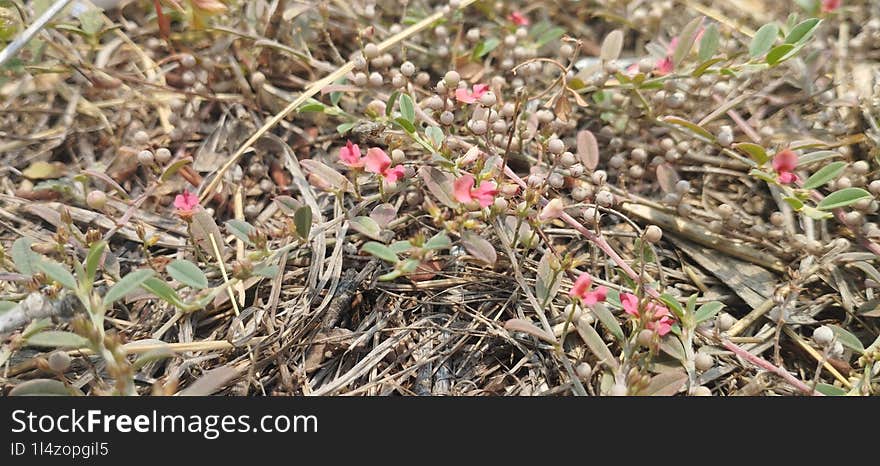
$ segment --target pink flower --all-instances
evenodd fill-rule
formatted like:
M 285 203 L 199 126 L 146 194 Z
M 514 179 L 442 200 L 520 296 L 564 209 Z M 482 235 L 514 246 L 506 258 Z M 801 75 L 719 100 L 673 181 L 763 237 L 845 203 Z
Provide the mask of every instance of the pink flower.
M 366 155 L 362 160 L 366 171 L 372 173 L 379 174 L 386 182 L 393 183 L 404 177 L 404 168 L 401 164 L 391 168 L 392 161 L 385 151 L 379 148 L 369 148 Z
M 679 38 L 677 37 L 672 38 L 667 46 L 666 52 L 666 56 L 655 64 L 654 70 L 654 74 L 661 76 L 672 73 L 674 69 L 673 57 L 679 42 Z M 694 43 L 699 43 L 702 36 L 706 28 L 700 28 L 694 40 Z
M 360 168 L 364 166 L 364 160 L 362 159 L 360 150 L 357 144 L 353 144 L 349 139 L 345 147 L 340 148 L 339 157 L 341 162 L 351 168 Z
M 482 181 L 479 186 L 474 189 L 475 178 L 469 174 L 464 174 L 454 182 L 453 190 L 453 194 L 456 200 L 463 203 L 468 203 L 477 201 L 481 207 L 487 207 L 493 203 L 495 197 L 498 193 L 497 184 L 493 181 Z
M 670 332 L 674 321 L 669 311 L 665 306 L 659 305 L 653 302 L 649 302 L 645 307 L 645 316 L 647 319 L 646 328 L 655 331 L 658 335 L 663 336 Z M 620 300 L 625 312 L 630 315 L 636 318 L 641 318 L 638 299 L 635 295 L 629 293 L 625 293 L 620 296 Z
M 509 20 L 518 26 L 527 26 L 530 24 L 530 20 L 524 15 L 518 11 L 512 11 L 508 17 Z
M 539 214 L 538 218 L 542 221 L 558 218 L 564 211 L 564 206 L 562 202 L 559 198 L 554 198 L 546 204 Z
M 189 220 L 195 211 L 199 206 L 199 200 L 198 196 L 188 191 L 184 190 L 183 192 L 175 197 L 173 204 L 177 210 L 176 212 L 179 217 L 185 220 Z
M 835 10 L 841 6 L 842 0 L 822 0 L 821 9 L 822 12 L 827 13 L 831 12 Z
M 790 184 L 799 180 L 798 176 L 793 172 L 797 165 L 798 161 L 798 157 L 796 153 L 790 149 L 784 149 L 776 154 L 773 159 L 772 165 L 778 176 L 777 181 L 782 184 Z
M 477 102 L 489 89 L 489 85 L 483 84 L 474 84 L 471 91 L 469 91 L 465 88 L 458 88 L 455 92 L 456 99 L 460 102 L 470 104 Z
M 592 279 L 588 273 L 582 273 L 576 280 L 570 292 L 570 296 L 574 298 L 580 299 L 584 306 L 591 306 L 606 300 L 607 292 L 607 288 L 603 286 L 596 287 L 594 291 L 588 291 L 592 283 Z

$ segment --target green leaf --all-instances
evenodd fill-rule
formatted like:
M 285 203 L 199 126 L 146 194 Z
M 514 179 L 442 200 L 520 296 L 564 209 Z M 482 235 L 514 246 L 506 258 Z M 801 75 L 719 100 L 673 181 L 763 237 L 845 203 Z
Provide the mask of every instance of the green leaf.
M 855 351 L 861 354 L 865 352 L 865 349 L 863 345 L 857 337 L 848 331 L 836 325 L 828 325 L 842 345 Z
M 832 218 L 833 216 L 831 213 L 819 210 L 809 205 L 805 205 L 801 210 L 801 212 L 810 218 L 818 220 Z
M 684 127 L 711 141 L 715 141 L 715 137 L 711 133 L 700 126 L 682 118 L 674 116 L 667 116 L 662 118 L 665 122 L 675 125 Z
M 763 147 L 757 144 L 743 142 L 745 143 L 738 143 L 733 145 L 734 148 L 745 153 L 760 166 L 763 165 L 769 161 L 769 157 Z
M 322 112 L 326 109 L 326 105 L 322 103 L 316 101 L 312 101 L 304 104 L 298 108 L 298 113 Z
M 424 244 L 423 248 L 430 250 L 437 250 L 448 249 L 451 245 L 451 240 L 445 233 L 441 231 L 432 237 Z
M 673 312 L 678 320 L 683 320 L 685 316 L 685 312 L 684 309 L 678 301 L 672 296 L 665 293 L 660 296 L 660 300 Z
M 553 251 L 547 250 L 542 256 L 537 268 L 536 280 L 535 285 L 536 295 L 540 303 L 550 302 L 547 300 L 555 297 L 561 285 L 558 274 L 553 271 L 551 266 L 551 262 L 553 258 Z
M 592 308 L 598 319 L 609 332 L 620 342 L 625 341 L 625 335 L 616 317 L 601 303 L 597 303 Z
M 772 174 L 761 170 L 755 169 L 749 171 L 749 175 L 754 176 L 765 181 L 769 183 L 776 183 L 776 177 Z
M 772 66 L 777 64 L 781 62 L 790 57 L 790 53 L 796 47 L 791 44 L 782 44 L 772 48 L 767 54 L 765 58 L 765 62 Z
M 294 224 L 298 234 L 302 239 L 306 240 L 309 238 L 312 222 L 312 212 L 310 207 L 306 206 L 302 206 L 294 212 Z
M 72 386 L 68 386 L 58 380 L 50 379 L 31 379 L 18 384 L 7 394 L 10 396 L 69 396 L 82 395 L 81 391 Z
M 387 247 L 396 254 L 401 254 L 406 252 L 413 248 L 412 243 L 408 240 L 403 240 L 399 241 L 394 241 Z
M 200 290 L 208 287 L 208 281 L 206 275 L 198 266 L 187 260 L 178 259 L 167 265 L 166 269 L 171 277 L 179 282 L 192 288 Z
M 186 157 L 173 162 L 163 171 L 161 177 L 161 181 L 166 181 L 172 178 L 173 175 L 177 173 L 180 169 L 189 164 L 193 161 L 190 157 Z
M 619 363 L 607 346 L 605 342 L 596 330 L 584 319 L 579 319 L 575 322 L 575 326 L 581 338 L 594 355 L 598 358 L 601 363 L 604 363 L 616 371 L 619 367 Z
M 38 270 L 37 264 L 40 260 L 40 256 L 31 249 L 32 241 L 26 237 L 21 237 L 14 242 L 11 248 L 10 254 L 17 270 L 24 275 L 33 275 Z
M 394 122 L 398 124 L 405 131 L 410 134 L 415 133 L 415 127 L 412 122 L 408 120 L 403 117 L 399 117 L 395 119 L 394 118 Z
M 690 74 L 694 77 L 699 77 L 703 75 L 712 65 L 721 62 L 725 60 L 722 58 L 714 58 L 706 60 L 695 68 L 695 70 Z
M 396 264 L 399 260 L 396 254 L 389 247 L 377 242 L 371 241 L 364 244 L 362 248 L 362 252 L 365 252 L 375 257 L 391 263 Z
M 59 283 L 66 288 L 73 290 L 77 290 L 77 284 L 73 275 L 59 263 L 48 259 L 37 261 L 37 268 L 44 273 L 50 278 Z
M 698 57 L 701 62 L 705 62 L 714 56 L 719 46 L 720 40 L 720 35 L 716 24 L 712 22 L 705 30 L 701 39 L 698 52 Z
M 352 129 L 358 123 L 354 122 L 349 122 L 345 123 L 342 123 L 338 125 L 337 124 L 336 130 L 338 134 L 343 135 Z
M 402 115 L 404 119 L 411 123 L 415 123 L 415 115 L 414 104 L 412 98 L 407 94 L 401 94 L 399 98 L 399 107 Z
M 155 277 L 150 277 L 141 284 L 142 287 L 156 296 L 174 306 L 180 308 L 185 307 L 185 304 L 180 298 L 176 291 L 168 285 L 165 281 Z
M 749 54 L 750 58 L 756 58 L 768 52 L 774 44 L 779 32 L 778 26 L 774 23 L 768 23 L 761 27 L 755 34 L 749 46 Z
M 102 30 L 104 24 L 102 10 L 98 8 L 90 8 L 79 15 L 79 20 L 82 30 L 89 35 L 93 36 Z
M 804 202 L 799 199 L 795 197 L 787 196 L 782 199 L 793 209 L 799 212 L 804 206 Z
M 45 347 L 49 347 L 53 348 L 58 347 L 83 348 L 88 346 L 88 340 L 74 333 L 65 331 L 45 331 L 32 335 L 26 339 L 27 346 Z
M 723 303 L 716 301 L 711 301 L 700 306 L 697 310 L 695 314 L 695 322 L 700 323 L 711 319 L 724 307 Z
M 461 232 L 461 243 L 471 256 L 490 265 L 494 265 L 497 260 L 497 254 L 493 245 L 488 241 L 477 234 L 466 230 Z
M 639 396 L 672 396 L 679 392 L 684 387 L 688 380 L 688 374 L 681 370 L 670 370 L 658 374 L 651 378 L 650 382 L 636 394 Z
M 259 276 L 267 278 L 273 278 L 277 276 L 280 271 L 278 264 L 269 264 L 255 267 L 253 271 L 253 275 Z
M 91 246 L 85 261 L 85 265 L 86 281 L 89 283 L 93 283 L 94 281 L 98 265 L 107 245 L 106 241 L 101 240 Z
M 399 91 L 394 91 L 389 98 L 386 106 L 385 117 L 390 117 L 392 113 L 395 103 L 401 94 Z
M 52 324 L 52 320 L 48 318 L 34 320 L 29 323 L 22 332 L 22 337 L 26 339 L 30 336 L 36 334 L 44 329 L 49 328 Z
M 352 219 L 350 223 L 352 228 L 358 232 L 374 240 L 381 241 L 381 228 L 377 222 L 369 217 L 363 216 L 359 216 Z
M 250 238 L 250 234 L 254 232 L 255 227 L 246 221 L 235 219 L 229 219 L 225 224 L 227 231 L 242 241 L 249 246 L 254 246 L 254 244 Z
M 842 156 L 839 152 L 835 151 L 826 150 L 822 150 L 802 155 L 798 160 L 797 167 L 800 168 L 819 161 L 825 160 Z
M 128 274 L 107 291 L 104 297 L 104 304 L 108 306 L 117 300 L 123 297 L 136 289 L 144 283 L 148 279 L 154 275 L 154 271 L 150 269 L 139 269 Z
M 536 41 L 536 47 L 539 48 L 553 41 L 557 40 L 562 37 L 566 33 L 565 29 L 558 27 L 551 27 L 539 35 Z
M 703 22 L 704 18 L 702 16 L 692 20 L 684 27 L 679 35 L 679 41 L 673 53 L 673 66 L 677 69 L 682 61 L 688 56 L 692 49 L 695 42 L 698 31 Z
M 407 274 L 414 273 L 417 269 L 421 262 L 416 259 L 407 259 L 402 261 L 397 264 L 396 269 L 400 270 L 402 273 Z
M 474 50 L 473 55 L 474 59 L 479 59 L 483 57 L 492 51 L 500 45 L 500 40 L 494 37 L 490 37 L 485 40 L 478 43 Z
M 821 210 L 832 210 L 838 208 L 847 206 L 866 198 L 871 198 L 871 194 L 867 191 L 860 188 L 851 187 L 836 191 L 825 198 L 817 204 L 817 208 Z
M 848 393 L 841 388 L 825 383 L 818 383 L 815 388 L 818 392 L 823 394 L 827 396 L 844 396 Z
M 443 141 L 445 137 L 444 133 L 441 128 L 434 126 L 430 126 L 425 129 L 426 136 L 429 138 L 433 146 L 434 147 L 439 149 L 442 145 Z
M 802 187 L 804 189 L 815 189 L 824 185 L 832 180 L 837 178 L 843 171 L 846 167 L 848 163 L 841 161 L 834 162 L 827 165 L 808 178 Z
M 801 22 L 794 27 L 784 39 L 785 43 L 793 44 L 806 42 L 811 37 L 822 20 L 817 18 L 810 18 Z

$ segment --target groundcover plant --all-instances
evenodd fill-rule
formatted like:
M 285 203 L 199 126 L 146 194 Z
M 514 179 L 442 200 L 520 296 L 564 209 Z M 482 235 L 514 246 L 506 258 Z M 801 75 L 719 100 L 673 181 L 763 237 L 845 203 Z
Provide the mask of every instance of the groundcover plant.
M 877 393 L 880 368 L 878 177 L 880 130 L 880 4 L 872 0 L 492 1 L 456 0 L 247 1 L 183 0 L 73 2 L 53 16 L 53 0 L 0 0 L 0 41 L 16 51 L 2 56 L 0 74 L 0 385 L 4 394 L 147 395 L 792 395 L 871 395 Z M 44 20 L 36 35 L 25 29 Z

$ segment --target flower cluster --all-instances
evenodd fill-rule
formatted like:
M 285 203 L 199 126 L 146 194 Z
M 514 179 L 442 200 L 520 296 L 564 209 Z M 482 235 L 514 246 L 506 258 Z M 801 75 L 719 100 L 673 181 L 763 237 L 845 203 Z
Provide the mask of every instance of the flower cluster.
M 655 332 L 662 337 L 671 331 L 674 320 L 668 309 L 664 306 L 649 301 L 644 307 L 644 316 L 646 319 L 646 328 Z M 625 293 L 620 295 L 620 300 L 624 310 L 628 314 L 636 318 L 642 318 L 642 313 L 639 308 L 639 301 L 636 295 Z
M 377 174 L 390 183 L 394 183 L 404 176 L 405 171 L 403 165 L 397 165 L 391 168 L 392 160 L 381 148 L 369 148 L 365 156 L 361 157 L 361 152 L 359 146 L 348 140 L 346 146 L 340 149 L 339 156 L 341 162 L 347 166 L 354 169 L 363 169 L 367 172 Z

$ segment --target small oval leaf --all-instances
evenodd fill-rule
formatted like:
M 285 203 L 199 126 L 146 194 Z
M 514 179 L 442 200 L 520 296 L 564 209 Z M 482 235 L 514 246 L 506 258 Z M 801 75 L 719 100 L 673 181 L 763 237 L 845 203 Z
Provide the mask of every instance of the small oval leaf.
M 183 284 L 189 286 L 194 289 L 203 289 L 208 287 L 208 281 L 206 276 L 200 268 L 191 262 L 186 260 L 178 259 L 167 265 L 166 269 L 171 277 Z
M 761 27 L 755 34 L 749 46 L 749 55 L 752 59 L 758 57 L 766 53 L 771 49 L 778 35 L 779 29 L 775 23 L 768 23 Z
M 510 332 L 522 332 L 530 335 L 549 343 L 554 344 L 556 343 L 554 336 L 550 335 L 546 332 L 535 325 L 531 322 L 523 319 L 510 319 L 504 323 L 504 328 Z
M 58 347 L 81 348 L 88 346 L 88 340 L 74 333 L 65 331 L 44 331 L 30 336 L 25 340 L 28 346 L 57 348 Z
M 590 170 L 594 170 L 598 166 L 600 154 L 597 141 L 593 133 L 587 130 L 582 130 L 577 133 L 576 139 L 577 155 L 584 167 Z
M 871 194 L 867 191 L 860 188 L 851 187 L 849 188 L 841 189 L 829 195 L 819 202 L 817 208 L 821 210 L 830 210 L 847 206 L 866 198 L 871 198 Z
M 394 264 L 400 261 L 392 249 L 380 243 L 371 241 L 364 244 L 362 248 L 362 252 L 365 252 L 375 257 Z
M 497 260 L 497 254 L 494 248 L 490 242 L 480 236 L 469 231 L 463 231 L 461 237 L 462 244 L 469 253 L 475 258 L 490 265 L 494 265 Z
M 154 271 L 150 269 L 140 269 L 135 271 L 131 272 L 110 288 L 104 297 L 104 303 L 108 306 L 117 300 L 123 297 L 136 289 L 148 279 L 154 275 Z
M 815 189 L 824 185 L 832 180 L 837 178 L 843 171 L 846 167 L 848 163 L 841 161 L 834 162 L 827 165 L 809 177 L 802 187 L 804 189 Z
M 69 387 L 57 380 L 51 379 L 33 379 L 18 384 L 9 392 L 8 396 L 68 396 L 83 395 L 80 391 L 73 387 Z
M 600 59 L 604 61 L 610 61 L 615 60 L 619 57 L 622 50 L 624 35 L 622 30 L 613 30 L 607 35 L 603 41 L 600 52 Z

